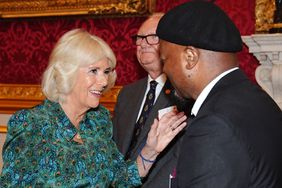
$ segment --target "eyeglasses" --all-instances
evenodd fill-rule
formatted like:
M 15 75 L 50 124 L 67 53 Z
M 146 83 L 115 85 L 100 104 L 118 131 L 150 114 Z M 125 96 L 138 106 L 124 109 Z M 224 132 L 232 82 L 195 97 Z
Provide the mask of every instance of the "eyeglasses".
M 147 44 L 151 45 L 155 45 L 159 43 L 159 37 L 155 34 L 151 34 L 147 35 L 136 35 L 132 36 L 132 38 L 137 46 L 140 46 L 142 42 L 143 39 L 145 39 L 147 43 Z

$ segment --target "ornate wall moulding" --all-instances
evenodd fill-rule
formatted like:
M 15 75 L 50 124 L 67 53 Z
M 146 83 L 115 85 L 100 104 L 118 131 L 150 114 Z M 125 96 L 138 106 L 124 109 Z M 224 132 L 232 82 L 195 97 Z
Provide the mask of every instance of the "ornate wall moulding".
M 40 103 L 44 98 L 44 96 L 39 85 L 33 85 L 13 84 L 0 84 L 0 113 L 5 114 L 10 114 L 20 109 L 27 108 L 29 108 Z
M 40 103 L 44 100 L 44 96 L 42 92 L 41 91 L 40 85 L 34 85 L 12 84 L 0 84 L 0 114 L 11 114 L 18 110 L 26 108 L 30 108 Z M 102 96 L 100 100 L 100 103 L 108 109 L 113 115 L 114 108 L 117 98 L 119 92 L 122 87 L 123 86 L 114 86 L 113 88 Z M 4 125 L 0 125 L 0 133 L 2 132 L 6 132 L 6 126 Z
M 155 0 L 63 0 L 65 1 L 59 0 L 4 0 L 0 2 L 0 16 L 3 18 L 28 17 L 51 16 L 83 15 L 106 16 L 126 16 L 141 15 L 145 15 L 149 14 L 153 12 L 155 7 Z
M 256 69 L 255 75 L 257 83 L 269 94 L 282 110 L 282 44 L 282 33 L 276 33 L 274 34 L 256 34 L 249 36 L 243 36 L 242 38 L 245 43 L 249 48 L 249 52 L 253 54 L 259 61 L 260 65 Z

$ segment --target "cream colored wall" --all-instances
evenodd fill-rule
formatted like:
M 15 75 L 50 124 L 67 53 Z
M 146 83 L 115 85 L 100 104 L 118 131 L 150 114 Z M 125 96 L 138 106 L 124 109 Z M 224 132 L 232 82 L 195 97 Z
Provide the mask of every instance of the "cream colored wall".
M 1 152 L 0 159 L 0 172 L 1 174 L 3 164 L 2 157 L 2 148 L 5 140 L 6 134 L 4 133 L 0 133 L 0 154 Z
M 11 115 L 9 114 L 0 114 L 0 125 L 7 125 L 7 123 Z

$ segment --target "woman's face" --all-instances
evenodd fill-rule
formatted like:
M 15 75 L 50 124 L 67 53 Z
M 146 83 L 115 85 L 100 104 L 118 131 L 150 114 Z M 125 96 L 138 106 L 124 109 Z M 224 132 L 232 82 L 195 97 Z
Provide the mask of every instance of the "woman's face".
M 108 83 L 110 73 L 112 72 L 111 68 L 107 59 L 106 58 L 92 64 L 80 67 L 78 70 L 77 78 L 74 86 L 72 91 L 68 94 L 67 99 L 68 97 L 68 102 L 73 103 L 76 109 L 87 110 L 91 108 L 94 108 L 98 106 L 101 95 L 103 91 L 106 87 Z

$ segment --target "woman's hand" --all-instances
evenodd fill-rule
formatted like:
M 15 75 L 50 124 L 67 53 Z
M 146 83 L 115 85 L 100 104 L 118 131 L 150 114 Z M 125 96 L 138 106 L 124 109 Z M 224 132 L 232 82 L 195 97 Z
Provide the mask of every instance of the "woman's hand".
M 137 159 L 137 164 L 140 176 L 142 177 L 146 176 L 154 162 L 159 153 L 165 149 L 165 148 L 181 130 L 185 127 L 187 123 L 185 121 L 187 118 L 184 114 L 183 112 L 177 113 L 179 112 L 173 111 L 165 114 L 164 114 L 160 120 L 155 119 L 148 134 L 146 145 L 144 146 Z
M 188 118 L 184 115 L 184 111 L 179 113 L 175 111 L 174 111 L 166 113 L 160 120 L 155 119 L 153 123 L 147 138 L 146 146 L 150 148 L 154 151 L 158 153 L 159 153 L 165 149 L 165 148 L 173 139 L 186 125 L 187 124 L 185 120 Z

